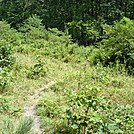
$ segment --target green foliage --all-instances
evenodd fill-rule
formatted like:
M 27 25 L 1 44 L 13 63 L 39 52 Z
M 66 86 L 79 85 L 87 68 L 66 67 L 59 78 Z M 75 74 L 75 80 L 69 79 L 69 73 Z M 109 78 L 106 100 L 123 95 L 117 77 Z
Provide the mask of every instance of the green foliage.
M 6 98 L 2 96 L 0 96 L 0 113 L 7 112 L 8 112 L 11 107 L 10 106 L 11 100 Z
M 30 117 L 26 117 L 28 118 L 24 118 L 20 119 L 19 123 L 18 124 L 12 123 L 14 122 L 9 119 L 5 119 L 3 122 L 3 125 L 0 126 L 0 134 L 29 134 L 30 133 L 33 122 L 33 119 Z
M 73 129 L 77 129 L 78 131 L 78 133 L 85 133 L 83 134 L 92 133 L 121 133 L 126 132 L 124 133 L 129 133 L 133 132 L 133 128 L 134 122 L 133 124 L 134 118 L 133 114 L 132 116 L 133 110 L 132 106 L 128 105 L 120 105 L 114 106 L 107 102 L 105 100 L 103 97 L 98 95 L 99 91 L 99 90 L 95 88 L 91 88 L 87 90 L 86 89 L 81 91 L 73 92 L 73 93 L 69 95 L 69 103 L 70 109 L 66 111 L 69 124 Z
M 109 82 L 110 81 L 107 75 L 108 69 L 103 67 L 102 66 L 101 64 L 97 64 L 96 68 L 96 72 L 95 72 L 93 76 L 92 74 L 92 78 L 97 81 L 101 82 L 105 84 Z
M 6 86 L 9 84 L 12 77 L 12 74 L 10 72 L 11 69 L 13 64 L 15 63 L 15 56 L 14 58 L 13 53 L 11 45 L 9 45 L 6 41 L 2 40 L 0 40 L 0 92 L 3 92 L 4 91 Z
M 78 44 L 72 42 L 72 40 L 70 36 L 63 32 L 58 30 L 57 28 L 50 28 L 47 30 L 43 27 L 38 27 L 30 26 L 28 31 L 25 34 L 24 32 L 24 39 L 26 41 L 22 44 L 15 46 L 15 50 L 19 52 L 25 53 L 29 53 L 34 52 L 34 53 L 43 55 L 53 57 L 57 59 L 59 59 L 65 62 L 69 62 L 71 61 L 75 62 L 79 62 L 87 58 L 91 49 L 89 48 L 79 47 Z
M 0 92 L 4 92 L 7 85 L 8 86 L 10 83 L 12 78 L 12 74 L 8 68 L 7 67 L 3 68 L 0 67 Z
M 134 32 L 134 21 L 127 18 L 123 18 L 120 22 L 115 23 L 115 25 L 114 26 L 104 25 L 104 29 L 105 39 L 102 40 L 100 45 L 98 49 L 95 49 L 93 56 L 93 59 L 92 59 L 94 63 L 100 62 L 104 65 L 107 65 L 114 64 L 117 62 L 120 64 L 125 64 L 126 68 L 134 68 Z
M 12 100 L 11 100 L 4 96 L 0 96 L 0 113 L 9 113 L 7 114 L 11 113 L 18 112 L 22 109 L 19 108 L 16 108 L 12 106 Z
M 69 1 L 71 0 L 56 1 L 58 0 L 50 0 L 44 1 L 46 0 L 37 1 L 35 0 L 31 1 L 27 0 L 23 1 L 19 0 L 14 1 L 12 0 L 8 1 L 6 0 L 2 0 L 0 3 L 0 14 L 1 18 L 8 21 L 11 25 L 12 26 L 18 29 L 23 25 L 22 23 L 24 23 L 24 27 L 23 28 L 21 27 L 21 31 L 25 32 L 29 30 L 29 26 L 36 27 L 40 27 L 41 22 L 48 28 L 53 28 L 55 27 L 61 30 L 65 30 L 66 26 L 65 26 L 67 23 L 70 24 L 69 31 L 78 42 L 83 45 L 95 44 L 97 42 L 95 41 L 100 41 L 101 37 L 97 34 L 102 35 L 101 27 L 101 23 L 105 22 L 107 24 L 112 24 L 116 21 L 119 21 L 123 16 L 127 17 L 131 19 L 134 19 L 134 15 L 133 7 L 134 3 L 133 0 L 118 0 L 114 0 L 110 1 L 106 0 L 97 1 L 99 0 L 89 1 L 82 0 L 80 1 L 72 0 L 72 2 Z M 98 31 L 98 27 L 96 23 L 100 22 Z M 90 23 L 94 22 L 95 21 L 93 25 Z
M 65 112 L 65 106 L 61 106 L 63 98 L 62 97 L 58 97 L 55 93 L 51 92 L 49 94 L 47 93 L 45 97 L 40 100 L 37 106 L 38 110 L 38 114 L 44 116 L 50 117 L 51 118 L 58 117 L 58 115 L 63 113 L 64 110 Z
M 9 24 L 5 21 L 0 21 L 0 33 L 3 34 L 10 30 L 10 24 Z
M 4 68 L 5 67 L 9 67 L 10 69 L 11 65 L 13 65 L 15 61 L 15 57 L 13 56 L 13 52 L 11 47 L 12 46 L 7 43 L 8 42 L 3 41 L 0 41 L 0 67 Z
M 101 127 L 99 128 L 99 132 L 101 132 L 102 134 L 103 131 L 113 133 L 132 133 L 134 129 L 133 130 L 134 122 L 133 108 L 132 106 L 127 104 L 128 105 L 123 105 L 117 104 L 113 106 L 108 110 L 107 110 L 103 113 L 101 114 L 105 114 L 105 117 L 103 119 L 103 123 Z
M 75 67 L 77 71 L 66 74 L 63 78 L 53 85 L 50 89 L 54 91 L 59 97 L 59 99 L 62 95 L 64 100 L 61 103 L 56 99 L 53 102 L 52 100 L 53 96 L 55 99 L 56 97 L 52 93 L 52 97 L 49 98 L 45 96 L 45 99 L 42 99 L 39 104 L 42 104 L 38 108 L 38 110 L 42 110 L 38 114 L 44 117 L 46 114 L 46 108 L 49 112 L 49 117 L 51 121 L 51 117 L 60 121 L 62 119 L 66 122 L 66 126 L 65 130 L 61 130 L 65 128 L 63 127 L 60 129 L 57 128 L 58 132 L 64 133 L 66 130 L 73 129 L 76 134 L 83 134 L 97 133 L 95 134 L 102 133 L 132 133 L 134 124 L 133 123 L 134 119 L 133 114 L 133 106 L 129 105 L 122 99 L 123 95 L 123 89 L 126 93 L 128 89 L 128 82 L 127 84 L 121 76 L 120 80 L 115 73 L 113 69 L 109 68 L 103 66 L 98 64 L 96 68 L 92 69 L 88 67 L 88 62 L 84 63 L 86 64 L 82 64 L 80 68 Z M 60 113 L 59 111 L 60 105 L 67 106 L 65 107 L 66 113 L 63 109 Z M 119 100 L 123 100 L 124 106 Z M 110 93 L 110 97 L 109 98 L 107 93 Z M 115 91 L 111 93 L 112 88 Z M 67 133 L 73 134 L 71 131 Z M 127 85 L 125 90 L 125 83 Z M 119 94 L 121 93 L 122 97 Z
M 32 15 L 32 16 L 28 18 L 28 19 L 23 22 L 23 24 L 19 29 L 19 31 L 23 32 L 27 32 L 32 28 L 43 28 L 42 21 L 39 17 L 40 16 L 35 15 Z
M 2 0 L 0 3 L 0 15 L 2 19 L 5 19 L 15 27 L 19 24 L 20 24 L 29 17 L 33 14 L 37 14 L 43 19 L 43 23 L 48 27 L 56 27 L 62 29 L 64 28 L 64 24 L 72 21 L 76 21 L 85 20 L 83 21 L 92 20 L 97 20 L 100 18 L 104 18 L 104 20 L 108 23 L 113 23 L 113 21 L 118 20 L 123 16 L 125 16 L 132 19 L 134 18 L 133 13 L 133 4 L 134 4 L 133 0 L 117 0 L 110 1 L 106 0 L 98 1 L 99 0 L 90 1 L 92 0 L 88 1 L 83 0 L 79 1 L 73 0 L 70 3 L 70 0 L 56 1 L 58 0 L 50 0 L 44 1 L 46 0 L 39 1 L 33 0 L 31 1 L 27 0 L 23 1 L 19 0 L 13 1 Z
M 24 43 L 23 34 L 18 32 L 16 32 L 18 31 L 10 27 L 10 23 L 9 25 L 8 23 L 4 21 L 0 21 L 0 34 L 1 32 L 0 37 L 0 41 L 6 44 L 10 44 L 11 46 L 14 45 L 20 45 L 23 41 Z
M 46 69 L 44 69 L 44 66 L 46 63 L 42 61 L 40 57 L 38 56 L 34 59 L 37 60 L 37 63 L 33 65 L 35 66 L 29 68 L 27 72 L 27 77 L 32 79 L 36 79 L 40 77 L 41 75 L 41 77 L 45 76 L 46 72 Z
M 26 117 L 22 119 L 19 124 L 16 128 L 16 130 L 14 134 L 28 134 L 30 131 L 32 127 L 33 121 L 34 120 L 30 117 Z
M 90 88 L 89 90 L 78 91 L 78 92 L 70 94 L 69 97 L 70 109 L 66 111 L 67 115 L 68 115 L 67 119 L 69 120 L 70 126 L 71 124 L 74 129 L 81 129 L 83 127 L 85 128 L 84 131 L 85 134 L 87 130 L 86 129 L 87 126 L 92 133 L 96 128 L 98 124 L 97 119 L 97 118 L 99 119 L 100 118 L 98 113 L 97 112 L 97 111 L 106 109 L 105 102 L 102 98 L 103 97 L 97 96 L 98 91 L 99 93 L 98 89 L 94 88 Z
M 74 39 L 78 40 L 79 44 L 86 46 L 91 45 L 95 45 L 96 41 L 97 42 L 99 38 L 99 31 L 97 30 L 97 26 L 95 26 L 95 22 L 91 22 L 87 21 L 88 22 L 84 22 L 81 20 L 79 21 L 73 21 L 68 23 L 68 29 L 70 34 L 72 35 L 73 39 Z

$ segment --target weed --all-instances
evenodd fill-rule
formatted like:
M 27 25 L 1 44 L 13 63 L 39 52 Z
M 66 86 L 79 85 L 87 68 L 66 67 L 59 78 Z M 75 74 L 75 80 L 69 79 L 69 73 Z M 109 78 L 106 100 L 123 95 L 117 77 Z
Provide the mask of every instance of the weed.
M 44 70 L 44 65 L 47 63 L 43 62 L 42 61 L 40 58 L 41 57 L 36 57 L 37 63 L 33 65 L 35 66 L 29 68 L 27 73 L 27 77 L 32 79 L 36 79 L 40 77 L 41 75 L 41 77 L 45 76 L 46 72 L 45 68 Z
M 133 110 L 132 106 L 128 105 L 117 105 L 115 109 L 114 106 L 109 103 L 107 103 L 103 97 L 96 95 L 99 93 L 97 89 L 93 88 L 91 88 L 91 89 L 74 93 L 69 95 L 70 101 L 69 99 L 70 109 L 66 111 L 67 117 L 68 122 L 71 127 L 78 130 L 77 132 L 80 133 L 85 133 L 83 134 L 92 133 L 115 133 L 130 132 L 128 133 L 133 132 L 134 118 L 133 114 L 132 116 Z
M 63 113 L 64 110 L 65 112 L 66 106 L 62 106 L 61 104 L 63 103 L 63 97 L 58 97 L 57 94 L 56 94 L 53 92 L 48 92 L 50 93 L 46 93 L 46 96 L 40 100 L 37 106 L 38 110 L 38 114 L 43 115 L 44 115 L 51 118 L 56 117 L 58 117 L 58 115 Z M 47 95 L 52 95 L 50 96 Z
M 10 72 L 9 68 L 5 67 L 6 68 L 1 68 L 0 66 L 0 92 L 4 92 L 7 85 L 8 86 L 9 85 L 12 77 L 12 73 Z
M 6 119 L 2 122 L 4 122 L 2 126 L 0 128 L 0 134 L 28 134 L 31 130 L 32 125 L 33 121 L 32 118 L 23 118 L 21 119 L 20 119 L 19 123 L 17 125 L 10 120 L 8 119 Z
M 8 112 L 11 107 L 10 106 L 11 100 L 6 98 L 2 96 L 0 96 L 0 113 L 4 112 Z
M 15 56 L 14 58 L 12 50 L 11 45 L 10 46 L 7 42 L 3 41 L 0 41 L 0 67 L 3 67 L 1 68 L 6 67 L 10 67 L 11 69 L 11 65 L 14 64 L 15 60 Z

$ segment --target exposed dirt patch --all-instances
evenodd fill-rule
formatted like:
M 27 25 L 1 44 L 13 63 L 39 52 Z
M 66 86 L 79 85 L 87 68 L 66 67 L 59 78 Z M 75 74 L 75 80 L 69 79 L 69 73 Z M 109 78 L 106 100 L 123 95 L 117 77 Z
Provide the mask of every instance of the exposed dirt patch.
M 52 81 L 51 82 L 46 84 L 39 89 L 37 90 L 35 90 L 34 94 L 28 97 L 29 99 L 26 100 L 26 106 L 24 108 L 24 116 L 29 116 L 33 118 L 33 125 L 32 129 L 35 133 L 39 134 L 43 134 L 46 133 L 42 130 L 41 130 L 40 126 L 41 126 L 39 118 L 36 113 L 36 110 L 35 109 L 37 104 L 39 100 L 44 94 L 42 91 L 47 88 L 48 88 L 56 82 Z

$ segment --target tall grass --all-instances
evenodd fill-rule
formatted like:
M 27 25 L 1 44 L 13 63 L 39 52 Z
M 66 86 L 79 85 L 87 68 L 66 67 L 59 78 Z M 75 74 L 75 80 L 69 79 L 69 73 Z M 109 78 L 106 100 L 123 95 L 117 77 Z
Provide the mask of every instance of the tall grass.
M 0 128 L 0 134 L 29 134 L 31 131 L 32 126 L 33 122 L 33 119 L 30 117 L 25 118 L 27 117 L 23 118 L 22 117 L 16 125 L 16 122 L 14 122 L 9 119 L 5 119 L 3 122 L 3 123 Z

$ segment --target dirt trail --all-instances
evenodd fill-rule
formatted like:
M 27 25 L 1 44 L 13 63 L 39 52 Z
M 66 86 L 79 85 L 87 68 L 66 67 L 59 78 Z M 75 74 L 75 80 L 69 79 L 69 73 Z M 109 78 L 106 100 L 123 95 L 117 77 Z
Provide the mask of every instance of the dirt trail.
M 24 107 L 25 113 L 24 111 L 24 116 L 29 116 L 33 118 L 33 125 L 32 129 L 35 133 L 39 134 L 43 134 L 46 133 L 42 130 L 41 130 L 40 126 L 41 126 L 39 119 L 39 118 L 36 113 L 36 110 L 35 109 L 37 104 L 39 100 L 44 94 L 42 91 L 47 88 L 48 88 L 56 82 L 53 81 L 45 85 L 41 88 L 35 91 L 36 92 L 32 95 L 28 97 L 30 98 L 26 101 L 26 106 Z

